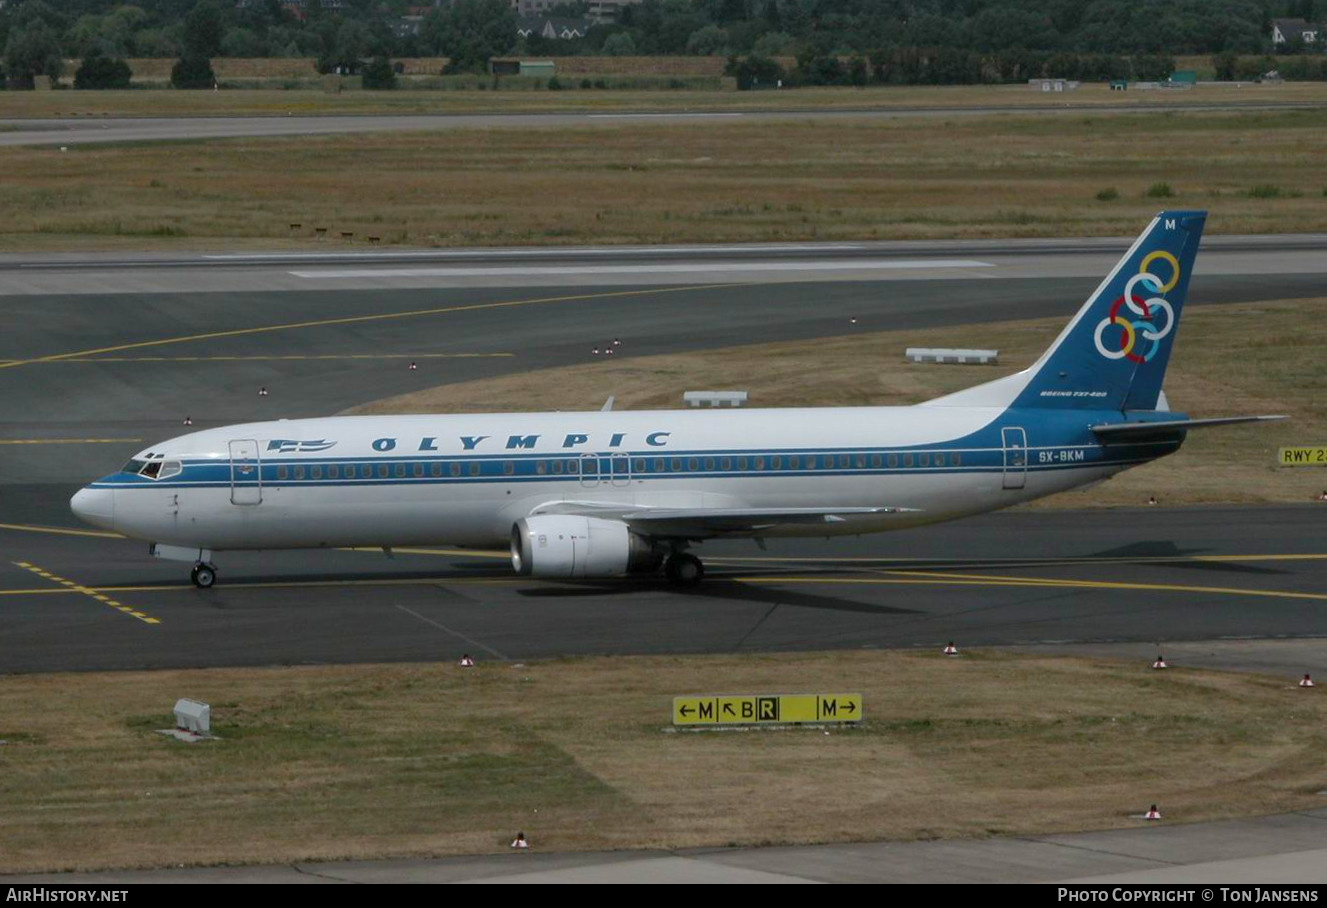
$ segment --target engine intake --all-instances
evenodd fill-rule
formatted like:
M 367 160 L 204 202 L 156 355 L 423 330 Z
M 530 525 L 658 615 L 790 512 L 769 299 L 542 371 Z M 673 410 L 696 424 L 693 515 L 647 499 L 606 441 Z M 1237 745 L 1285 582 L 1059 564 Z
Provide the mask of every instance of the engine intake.
M 633 532 L 621 521 L 573 515 L 540 515 L 519 520 L 513 525 L 511 537 L 511 556 L 513 569 L 520 575 L 543 577 L 606 577 L 655 571 L 661 565 L 665 552 L 658 546 Z

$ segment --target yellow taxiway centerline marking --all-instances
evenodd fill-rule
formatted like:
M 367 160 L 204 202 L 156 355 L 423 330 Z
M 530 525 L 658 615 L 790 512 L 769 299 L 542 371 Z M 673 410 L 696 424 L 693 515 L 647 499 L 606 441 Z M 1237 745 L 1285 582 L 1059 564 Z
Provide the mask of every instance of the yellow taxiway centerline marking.
M 1068 566 L 1102 564 L 1167 564 L 1197 562 L 1233 562 L 1327 560 L 1327 554 L 1317 553 L 1298 554 L 1224 555 L 1109 557 L 1093 557 L 1049 559 L 992 558 L 988 559 L 932 558 L 921 557 L 915 558 L 860 556 L 836 557 L 831 556 L 800 558 L 788 556 L 721 557 L 706 559 L 707 563 L 724 564 L 764 563 L 882 565 L 894 563 L 904 565 L 917 564 L 946 569 L 976 567 L 1018 568 L 1023 567 Z
M 1052 578 L 1022 578 L 999 575 L 961 574 L 909 571 L 888 571 L 883 573 L 918 577 L 951 578 L 983 582 L 1016 583 L 1021 585 L 1105 589 L 1188 592 L 1247 595 L 1264 597 L 1302 599 L 1327 601 L 1327 594 L 1271 590 L 1174 584 L 1083 580 Z
M 12 562 L 17 566 L 63 585 L 66 588 L 51 590 L 51 592 L 58 592 L 77 593 L 99 601 L 104 604 L 131 615 L 144 623 L 155 625 L 160 623 L 159 619 L 153 618 L 142 612 L 120 603 L 103 595 L 97 595 L 101 591 L 80 585 L 75 582 L 47 572 L 29 562 Z M 20 591 L 2 591 L 7 594 L 13 594 Z
M 0 523 L 0 530 L 9 530 L 14 531 L 77 536 L 120 539 L 127 538 L 115 532 L 74 529 L 68 528 Z
M 465 358 L 513 358 L 515 353 L 434 353 L 430 354 L 327 354 L 291 355 L 222 355 L 200 356 L 71 357 L 58 360 L 34 360 L 33 363 L 52 362 L 103 363 L 186 362 L 276 361 L 408 359 L 413 360 Z
M 35 445 L 58 444 L 91 444 L 114 443 L 140 443 L 144 440 L 140 438 L 76 438 L 72 439 L 0 439 L 0 445 Z
M 596 293 L 521 299 L 344 317 L 235 329 L 137 342 L 0 363 L 0 369 L 39 363 L 46 363 L 121 351 L 197 341 L 243 336 L 314 327 L 322 327 L 493 309 L 518 307 L 538 304 L 618 298 L 712 289 L 743 285 L 729 284 L 703 284 Z
M 1046 588 L 1066 588 L 1174 592 L 1327 601 L 1327 594 L 1271 590 L 1172 584 L 1160 584 L 1070 580 L 900 571 L 890 571 L 891 577 L 757 576 L 739 576 L 724 578 L 738 582 L 768 584 L 848 584 Z M 255 582 L 227 583 L 228 590 L 360 587 L 484 585 L 512 585 L 529 582 L 529 578 L 511 577 L 485 578 L 397 578 Z M 79 592 L 101 598 L 96 594 L 115 593 L 157 593 L 195 589 L 188 585 L 128 586 L 0 590 L 0 595 L 29 595 Z M 108 604 L 119 606 L 113 599 Z
M 1115 582 L 1058 580 L 1049 578 L 1026 579 L 1010 577 L 930 573 L 925 572 L 891 571 L 892 577 L 791 577 L 785 576 L 739 577 L 731 578 L 739 582 L 764 583 L 931 585 L 1029 587 L 1053 588 L 1114 589 L 1232 595 L 1327 601 L 1327 594 L 1236 588 L 1195 586 L 1172 584 L 1122 583 Z

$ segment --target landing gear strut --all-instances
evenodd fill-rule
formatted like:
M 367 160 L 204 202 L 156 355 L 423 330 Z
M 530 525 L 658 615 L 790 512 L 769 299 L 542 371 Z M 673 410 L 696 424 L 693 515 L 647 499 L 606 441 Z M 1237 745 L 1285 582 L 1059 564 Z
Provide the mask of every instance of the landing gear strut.
M 213 586 L 216 580 L 216 569 L 214 565 L 208 563 L 200 562 L 193 567 L 191 574 L 191 580 L 195 586 L 203 589 L 207 589 Z
M 667 578 L 672 584 L 685 587 L 694 586 L 700 582 L 704 575 L 704 566 L 698 557 L 685 552 L 676 552 L 668 557 L 664 565 L 664 571 Z

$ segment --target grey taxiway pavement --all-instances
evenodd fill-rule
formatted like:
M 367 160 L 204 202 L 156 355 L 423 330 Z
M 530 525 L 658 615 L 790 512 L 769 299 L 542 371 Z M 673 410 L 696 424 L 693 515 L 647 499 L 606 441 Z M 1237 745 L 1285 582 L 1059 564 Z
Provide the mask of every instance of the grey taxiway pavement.
M 8 671 L 449 658 L 466 649 L 502 659 L 556 654 L 931 645 L 952 637 L 975 643 L 1030 644 L 1049 640 L 1136 641 L 1325 634 L 1320 506 L 1003 513 L 908 533 L 837 542 L 706 545 L 714 581 L 684 594 L 647 582 L 556 584 L 512 579 L 502 558 L 440 550 L 417 552 L 230 553 L 218 555 L 221 583 L 206 593 L 187 586 L 187 566 L 148 558 L 145 545 L 80 528 L 66 506 L 72 492 L 154 442 L 194 428 L 260 419 L 321 415 L 412 389 L 592 360 L 591 347 L 619 338 L 619 357 L 907 327 L 924 343 L 928 329 L 946 325 L 1073 313 L 1125 244 L 1121 240 L 536 250 L 417 250 L 203 255 L 0 258 L 0 299 L 9 329 L 0 336 L 0 661 Z M 1327 273 L 1324 237 L 1216 237 L 1191 288 L 1191 306 L 1321 295 Z M 612 266 L 611 284 L 580 286 L 593 276 L 510 273 L 533 263 L 576 269 Z M 291 275 L 348 267 L 373 273 L 352 286 Z M 395 274 L 403 258 L 432 269 L 427 276 Z M 96 596 L 108 596 L 155 621 L 106 607 Z M 962 574 L 998 577 L 988 587 Z M 456 276 L 479 265 L 495 274 Z M 48 582 L 34 568 L 72 583 Z
M 689 124 L 738 120 L 827 120 L 1016 114 L 1027 115 L 1149 113 L 1184 111 L 1256 111 L 1318 109 L 1324 105 L 1312 102 L 1243 102 L 1227 99 L 1197 101 L 1188 98 L 1183 105 L 1161 103 L 1106 105 L 1064 103 L 966 107 L 911 107 L 829 110 L 812 108 L 751 111 L 615 111 L 572 113 L 438 114 L 170 117 L 104 117 L 0 118 L 0 146 L 69 146 L 78 144 L 346 134 L 373 132 L 408 132 L 488 128 L 611 127 L 630 122 Z
M 1272 884 L 1283 887 L 1327 882 L 1327 849 L 1322 845 L 1327 826 L 1327 810 L 1317 809 L 1282 815 L 1193 824 L 1138 824 L 1138 828 L 1027 837 L 905 842 L 876 842 L 790 847 L 694 849 L 679 851 L 627 851 L 603 853 L 522 853 L 442 858 L 12 876 L 0 876 L 0 884 L 213 883 L 283 883 L 296 884 L 401 883 L 1066 883 L 1133 887 L 1151 884 Z

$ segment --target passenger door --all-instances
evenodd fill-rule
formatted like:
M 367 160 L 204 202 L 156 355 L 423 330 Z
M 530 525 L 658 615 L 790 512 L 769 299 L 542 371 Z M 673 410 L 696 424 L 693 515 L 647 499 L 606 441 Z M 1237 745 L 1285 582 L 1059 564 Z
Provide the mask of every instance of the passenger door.
M 235 505 L 244 505 L 248 506 L 262 504 L 261 462 L 258 442 L 254 440 L 233 440 L 229 442 L 231 489 L 231 503 Z
M 1025 430 L 1020 427 L 1004 427 L 1002 431 L 1003 450 L 1004 456 L 1003 489 L 1021 489 L 1025 487 L 1027 466 L 1027 442 Z

